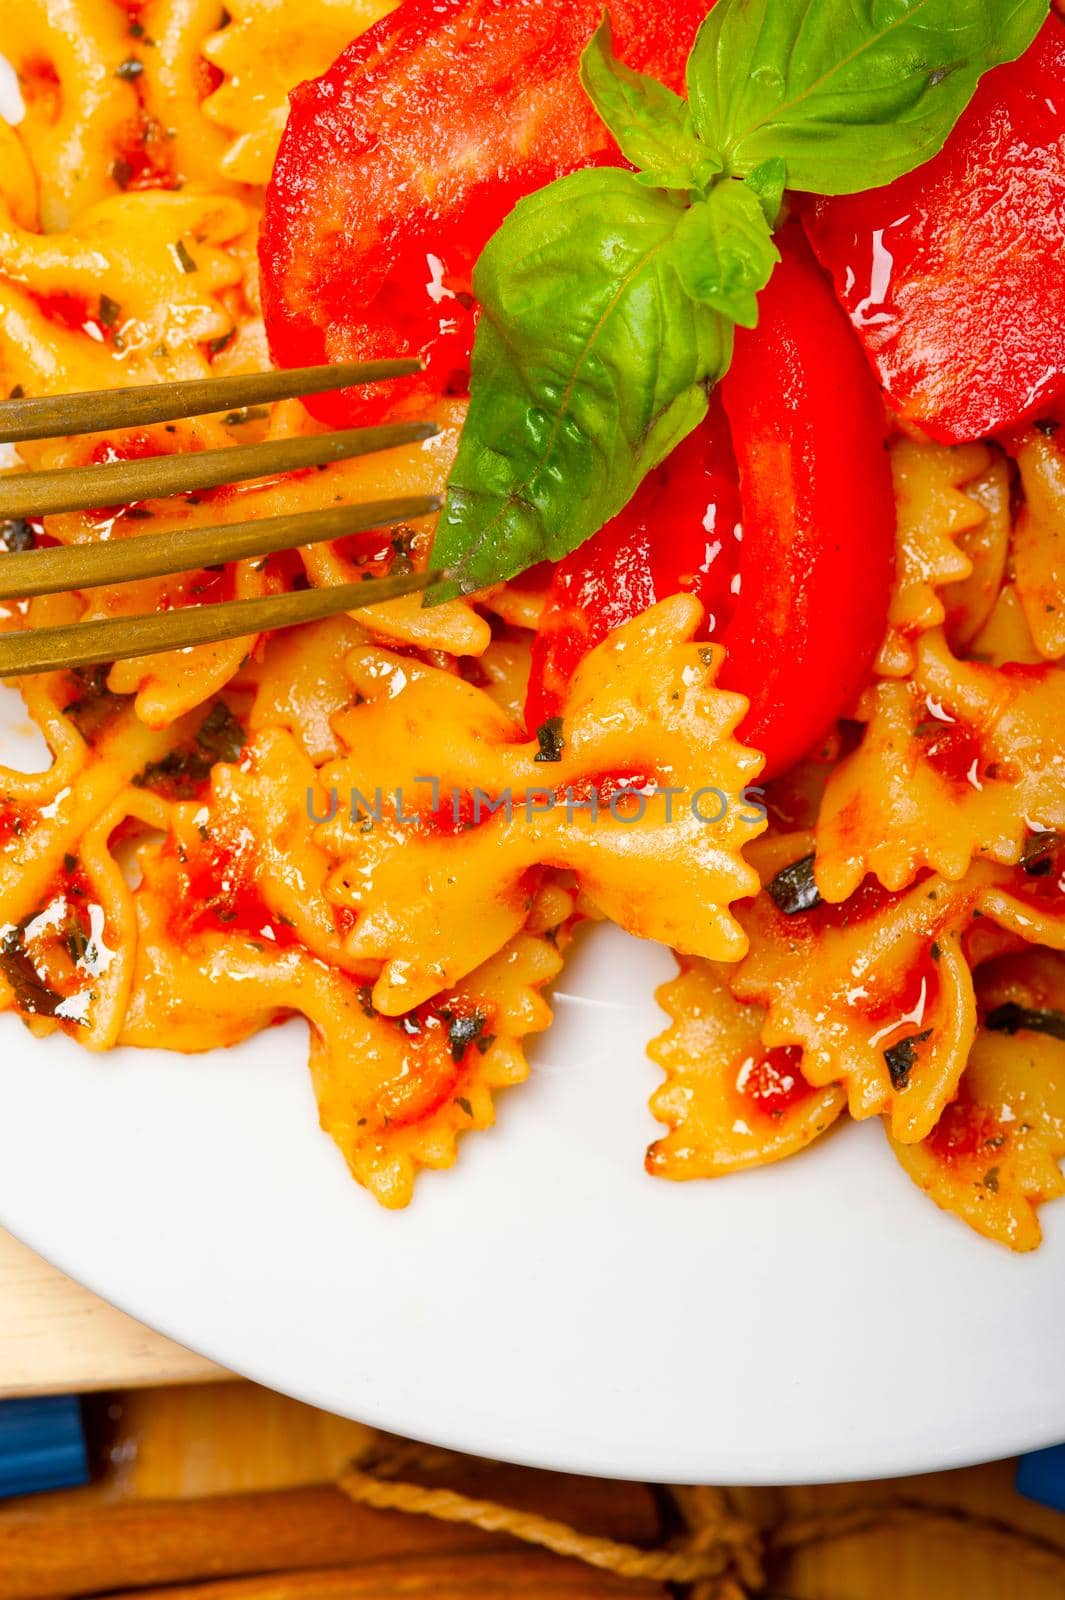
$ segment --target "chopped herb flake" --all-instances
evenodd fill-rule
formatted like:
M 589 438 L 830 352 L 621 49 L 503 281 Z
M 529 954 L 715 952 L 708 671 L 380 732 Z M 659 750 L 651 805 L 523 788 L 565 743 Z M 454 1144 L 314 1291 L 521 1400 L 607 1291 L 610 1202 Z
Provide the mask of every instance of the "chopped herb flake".
M 468 1014 L 452 1016 L 448 1021 L 448 1036 L 453 1059 L 457 1064 L 462 1061 L 468 1048 L 480 1037 L 487 1023 L 487 1018 L 483 1012 L 477 1011 Z
M 207 714 L 196 735 L 196 742 L 201 751 L 214 760 L 234 763 L 239 759 L 245 742 L 245 729 L 224 700 L 218 700 Z
M 55 1016 L 64 998 L 45 984 L 23 945 L 23 927 L 19 926 L 9 932 L 0 943 L 0 971 L 10 986 L 19 1010 L 30 1015 Z
M 70 675 L 75 691 L 63 710 L 83 737 L 90 738 L 95 735 L 121 705 L 130 698 L 115 695 L 106 687 L 110 668 L 107 664 L 101 665 L 73 669 Z
M 194 798 L 207 780 L 216 761 L 235 762 L 240 756 L 245 738 L 244 729 L 225 702 L 220 700 L 208 712 L 197 733 L 194 746 L 172 750 L 159 760 L 150 762 L 132 779 L 136 786 L 162 791 L 184 799 Z
M 232 342 L 236 335 L 235 326 L 226 332 L 207 341 L 208 351 L 215 356 L 225 349 Z
M 61 931 L 60 938 L 72 961 L 75 965 L 84 960 L 90 947 L 90 939 L 74 912 L 69 912 Z
M 539 750 L 534 760 L 539 763 L 557 763 L 562 761 L 564 747 L 563 720 L 559 715 L 548 719 L 536 729 L 536 734 Z
M 991 1032 L 1001 1032 L 1011 1035 L 1023 1030 L 1042 1033 L 1065 1042 L 1065 1013 L 1056 1010 L 1030 1009 L 1011 1001 L 1000 1005 L 988 1014 L 985 1020 L 985 1027 Z
M 223 423 L 227 426 L 242 426 L 250 422 L 264 420 L 269 417 L 269 408 L 264 406 L 256 407 L 243 407 L 230 412 L 223 417 Z
M 1019 863 L 1028 876 L 1046 876 L 1053 870 L 1051 852 L 1057 841 L 1057 835 L 1050 832 L 1042 832 L 1030 835 Z
M 132 780 L 135 786 L 168 793 L 179 799 L 190 799 L 195 797 L 210 774 L 212 763 L 197 750 L 172 750 L 158 760 L 149 762 Z
M 766 886 L 766 890 L 782 914 L 791 916 L 810 911 L 821 903 L 821 897 L 814 878 L 814 855 L 810 854 L 782 869 Z
M 917 1060 L 917 1045 L 927 1040 L 931 1035 L 931 1029 L 907 1038 L 883 1052 L 893 1087 L 897 1090 L 905 1090 L 909 1084 L 909 1076 Z
M 179 239 L 173 244 L 171 248 L 182 271 L 187 274 L 198 272 L 198 265 L 189 252 L 183 241 Z
M 0 519 L 0 546 L 9 553 L 18 553 L 33 549 L 36 544 L 36 535 L 30 524 L 24 518 Z

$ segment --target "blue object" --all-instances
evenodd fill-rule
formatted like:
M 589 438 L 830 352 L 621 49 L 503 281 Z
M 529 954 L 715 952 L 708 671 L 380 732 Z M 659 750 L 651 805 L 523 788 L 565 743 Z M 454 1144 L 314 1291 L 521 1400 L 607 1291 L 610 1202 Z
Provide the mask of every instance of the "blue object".
M 90 1478 L 79 1400 L 72 1395 L 28 1399 L 13 1399 L 0 1402 L 0 1498 L 81 1485 Z
M 1015 1485 L 1018 1493 L 1027 1498 L 1057 1510 L 1065 1512 L 1065 1444 L 1030 1453 L 1019 1460 L 1016 1473 Z

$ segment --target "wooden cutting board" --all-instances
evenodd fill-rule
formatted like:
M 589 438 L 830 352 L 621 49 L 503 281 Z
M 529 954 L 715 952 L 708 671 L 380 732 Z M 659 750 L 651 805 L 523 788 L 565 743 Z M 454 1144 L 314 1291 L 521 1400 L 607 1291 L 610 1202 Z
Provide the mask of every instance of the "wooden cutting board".
M 133 1320 L 59 1272 L 9 1234 L 0 1229 L 0 1397 L 129 1388 L 207 1381 L 228 1376 L 223 1370 Z

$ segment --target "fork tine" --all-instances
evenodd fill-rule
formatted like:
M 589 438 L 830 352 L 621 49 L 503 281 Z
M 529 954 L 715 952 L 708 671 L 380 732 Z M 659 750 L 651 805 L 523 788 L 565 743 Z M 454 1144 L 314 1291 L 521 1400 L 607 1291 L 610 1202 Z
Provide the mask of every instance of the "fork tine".
M 270 477 L 425 440 L 439 432 L 434 423 L 416 422 L 364 428 L 198 452 L 0 476 L 0 518 L 32 517 L 124 504 L 214 488 L 241 480 Z
M 210 527 L 196 527 L 97 543 L 53 547 L 6 555 L 0 558 L 0 600 L 84 589 L 193 570 L 280 551 L 425 517 L 441 509 L 439 497 L 403 498 Z
M 240 375 L 53 396 L 12 399 L 0 403 L 0 442 L 14 442 L 80 434 L 208 414 L 412 374 L 422 370 L 423 364 L 415 358 L 297 368 Z
M 275 630 L 353 610 L 418 591 L 440 576 L 437 572 L 426 572 L 366 579 L 360 582 L 255 599 L 236 600 L 150 615 L 71 624 L 0 636 L 0 678 L 63 669 L 179 649 Z

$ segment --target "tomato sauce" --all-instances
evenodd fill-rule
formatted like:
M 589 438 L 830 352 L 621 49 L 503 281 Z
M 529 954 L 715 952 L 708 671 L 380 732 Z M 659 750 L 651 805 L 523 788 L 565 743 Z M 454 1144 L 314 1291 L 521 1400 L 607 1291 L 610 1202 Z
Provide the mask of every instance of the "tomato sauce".
M 984 1163 L 1005 1147 L 1010 1137 L 1009 1131 L 989 1107 L 978 1105 L 960 1097 L 945 1108 L 936 1126 L 926 1141 L 926 1146 L 935 1157 L 945 1164 L 955 1166 L 977 1161 Z
M 760 1055 L 746 1058 L 737 1071 L 734 1088 L 746 1109 L 761 1117 L 778 1120 L 816 1092 L 803 1077 L 801 1070 L 802 1050 L 794 1046 L 779 1046 L 766 1050 Z
M 489 1013 L 464 998 L 444 996 L 394 1020 L 394 1025 L 410 1043 L 401 1074 L 384 1087 L 378 1097 L 378 1106 L 385 1125 L 410 1126 L 432 1115 L 452 1099 L 470 1116 L 469 1106 L 456 1092 L 469 1075 L 471 1053 L 484 1053 L 492 1042 Z
M 271 911 L 258 888 L 256 862 L 249 851 L 235 848 L 226 841 L 209 839 L 179 869 L 180 890 L 171 917 L 172 930 L 180 943 L 203 932 L 236 933 L 265 940 L 278 949 L 289 947 L 299 942 L 294 927 Z

